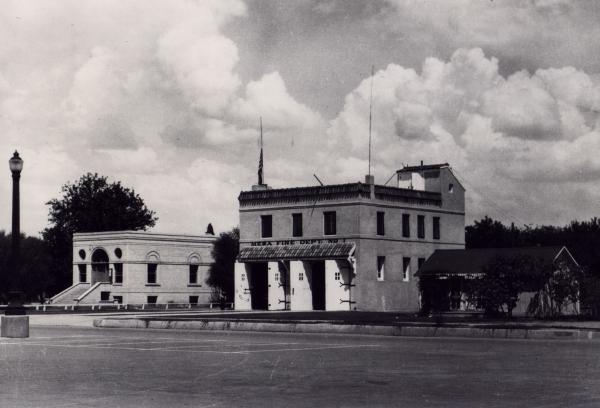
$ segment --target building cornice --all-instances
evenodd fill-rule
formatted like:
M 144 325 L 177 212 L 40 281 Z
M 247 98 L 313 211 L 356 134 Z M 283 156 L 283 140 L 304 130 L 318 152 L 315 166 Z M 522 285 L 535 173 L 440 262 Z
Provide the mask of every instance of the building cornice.
M 167 242 L 174 243 L 212 243 L 217 237 L 210 235 L 204 235 L 200 236 L 179 234 L 172 234 L 156 233 L 144 231 L 106 231 L 102 232 L 73 233 L 73 239 L 74 243 L 108 241 L 117 241 L 121 243 L 129 241 Z

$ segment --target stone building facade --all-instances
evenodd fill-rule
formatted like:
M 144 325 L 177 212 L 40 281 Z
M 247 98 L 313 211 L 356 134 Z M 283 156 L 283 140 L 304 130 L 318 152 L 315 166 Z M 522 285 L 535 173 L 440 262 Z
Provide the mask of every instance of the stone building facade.
M 117 231 L 115 232 L 77 233 L 73 235 L 73 285 L 52 298 L 52 303 L 91 304 L 110 302 L 134 304 L 159 303 L 209 303 L 211 290 L 205 283 L 209 266 L 212 261 L 211 253 L 214 236 L 199 236 L 160 234 L 141 231 Z
M 264 185 L 253 186 L 252 191 L 242 191 L 239 196 L 240 214 L 240 252 L 235 270 L 235 309 L 240 310 L 260 309 L 277 310 L 334 310 L 417 311 L 419 307 L 418 283 L 414 275 L 422 263 L 437 249 L 464 249 L 465 191 L 447 164 L 406 166 L 397 172 L 396 186 L 375 185 L 372 176 L 367 176 L 365 183 L 357 183 L 281 189 L 272 189 Z

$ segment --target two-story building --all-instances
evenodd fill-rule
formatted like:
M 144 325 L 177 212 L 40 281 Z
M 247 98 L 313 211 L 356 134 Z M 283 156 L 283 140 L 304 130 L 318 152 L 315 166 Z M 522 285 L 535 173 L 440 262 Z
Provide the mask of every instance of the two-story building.
M 251 191 L 242 191 L 239 196 L 240 232 L 240 251 L 235 269 L 235 310 L 263 309 L 270 310 L 330 310 L 417 311 L 419 307 L 419 292 L 414 273 L 436 249 L 464 249 L 465 205 L 465 191 L 448 164 L 424 165 L 401 168 L 397 173 L 396 186 L 376 185 L 372 176 L 367 176 L 365 183 L 356 183 L 280 189 L 272 189 L 265 185 L 254 185 Z
M 85 304 L 94 304 L 104 302 L 136 304 L 171 303 L 206 303 L 210 301 L 211 290 L 205 283 L 209 266 L 212 262 L 211 250 L 215 237 L 211 235 L 198 236 L 162 234 L 139 231 L 115 231 L 113 232 L 75 233 L 73 237 L 73 285 L 51 299 L 52 303 Z

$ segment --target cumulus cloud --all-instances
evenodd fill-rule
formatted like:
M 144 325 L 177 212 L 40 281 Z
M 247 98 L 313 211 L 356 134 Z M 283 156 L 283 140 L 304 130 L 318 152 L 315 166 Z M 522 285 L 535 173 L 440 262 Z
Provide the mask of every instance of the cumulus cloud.
M 180 217 L 188 211 L 196 212 L 199 224 L 205 224 L 217 217 L 223 230 L 237 223 L 235 199 L 224 194 L 252 184 L 257 155 L 247 153 L 257 151 L 258 117 L 262 115 L 266 123 L 265 136 L 273 137 L 268 148 L 283 153 L 286 136 L 295 137 L 298 146 L 306 142 L 301 139 L 322 122 L 319 115 L 290 95 L 280 74 L 274 71 L 244 85 L 237 71 L 240 61 L 238 46 L 222 29 L 234 19 L 244 18 L 247 6 L 240 0 L 165 3 L 161 1 L 99 1 L 82 2 L 66 0 L 60 6 L 49 4 L 37 5 L 8 1 L 0 14 L 0 37 L 14 39 L 0 44 L 0 124 L 4 131 L 0 147 L 7 157 L 16 146 L 26 160 L 24 175 L 31 175 L 32 160 L 41 160 L 54 178 L 31 197 L 23 197 L 24 213 L 36 212 L 38 216 L 24 219 L 23 228 L 31 234 L 44 228 L 46 211 L 44 203 L 58 194 L 60 185 L 91 170 L 129 184 L 139 191 L 161 219 L 158 228 L 162 230 L 201 232 L 197 229 L 187 230 Z M 199 162 L 210 177 L 198 177 Z M 31 153 L 34 146 L 47 157 Z M 189 201 L 190 194 L 205 198 Z
M 600 141 L 596 105 L 600 96 L 597 79 L 575 68 L 540 69 L 532 73 L 518 71 L 506 77 L 499 73 L 497 59 L 485 56 L 481 49 L 458 49 L 447 62 L 432 57 L 424 61 L 421 73 L 392 64 L 377 73 L 374 79 L 374 161 L 379 177 L 385 177 L 385 171 L 403 163 L 428 162 L 450 162 L 483 191 L 473 195 L 488 197 L 488 201 L 502 203 L 507 212 L 523 213 L 517 199 L 527 202 L 525 189 L 532 184 L 589 183 L 591 194 L 600 195 L 600 190 L 591 182 L 600 180 L 599 166 L 595 157 Z M 328 131 L 330 142 L 347 160 L 332 166 L 331 171 L 348 172 L 347 164 L 366 158 L 369 77 L 346 97 L 344 109 L 333 121 Z M 471 200 L 471 215 L 479 215 L 497 209 L 497 204 Z M 356 180 L 362 176 L 361 166 L 350 166 Z
M 233 114 L 245 121 L 249 123 L 256 123 L 256 118 L 260 116 L 273 127 L 280 128 L 310 128 L 316 126 L 321 119 L 319 115 L 306 106 L 296 101 L 288 92 L 282 78 L 278 72 L 272 72 L 255 81 L 249 82 L 246 87 L 245 96 L 238 99 L 232 108 Z

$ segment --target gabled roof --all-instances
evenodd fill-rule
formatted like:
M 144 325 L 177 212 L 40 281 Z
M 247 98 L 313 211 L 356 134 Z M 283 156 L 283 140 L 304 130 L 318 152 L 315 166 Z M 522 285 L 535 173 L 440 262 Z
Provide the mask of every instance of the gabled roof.
M 472 275 L 482 273 L 483 268 L 498 257 L 502 257 L 509 258 L 519 256 L 528 256 L 546 262 L 553 263 L 564 250 L 577 266 L 577 263 L 565 246 L 549 246 L 547 247 L 504 248 L 462 249 L 458 250 L 436 250 L 421 267 L 415 276 L 452 275 Z

